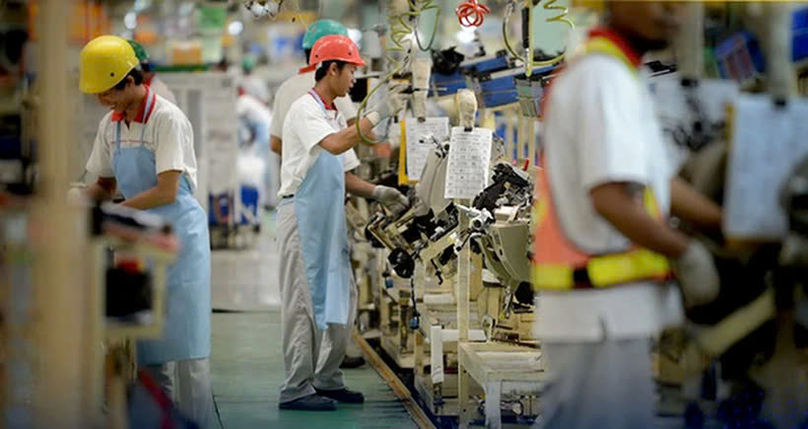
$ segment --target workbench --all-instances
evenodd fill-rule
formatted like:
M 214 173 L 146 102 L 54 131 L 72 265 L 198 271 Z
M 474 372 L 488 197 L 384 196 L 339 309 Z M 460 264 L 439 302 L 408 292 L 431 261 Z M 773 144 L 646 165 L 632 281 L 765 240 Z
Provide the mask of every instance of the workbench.
M 467 404 L 470 397 L 469 378 L 484 388 L 485 398 L 485 427 L 490 428 L 501 428 L 501 400 L 506 396 L 529 397 L 527 411 L 523 408 L 522 413 L 537 411 L 537 401 L 533 399 L 539 397 L 547 380 L 541 358 L 542 354 L 539 349 L 500 343 L 485 343 L 463 342 L 458 345 L 460 388 L 458 393 L 460 404 L 466 404 L 459 412 L 460 428 L 470 427 L 472 410 Z

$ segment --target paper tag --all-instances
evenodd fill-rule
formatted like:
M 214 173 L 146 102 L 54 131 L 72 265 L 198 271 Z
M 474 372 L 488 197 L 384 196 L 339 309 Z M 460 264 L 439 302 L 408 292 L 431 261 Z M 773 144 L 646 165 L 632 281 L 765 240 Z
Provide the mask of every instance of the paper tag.
M 731 238 L 760 239 L 781 239 L 788 231 L 788 216 L 780 203 L 781 190 L 798 164 L 808 156 L 808 121 L 808 102 L 794 98 L 785 106 L 776 106 L 769 95 L 742 95 L 738 102 L 733 120 L 731 148 L 729 155 L 724 208 L 724 233 Z
M 425 122 L 420 122 L 416 119 L 407 118 L 406 127 L 407 165 L 407 176 L 411 179 L 419 179 L 423 171 L 428 155 L 436 147 L 431 139 L 421 142 L 422 138 L 428 134 L 432 134 L 440 141 L 445 140 L 449 134 L 449 121 L 448 117 L 439 117 L 435 118 L 426 118 Z
M 453 127 L 452 131 L 446 177 L 445 198 L 471 199 L 481 192 L 488 184 L 491 149 L 493 135 L 491 129 L 475 128 L 470 132 L 466 132 L 463 127 Z

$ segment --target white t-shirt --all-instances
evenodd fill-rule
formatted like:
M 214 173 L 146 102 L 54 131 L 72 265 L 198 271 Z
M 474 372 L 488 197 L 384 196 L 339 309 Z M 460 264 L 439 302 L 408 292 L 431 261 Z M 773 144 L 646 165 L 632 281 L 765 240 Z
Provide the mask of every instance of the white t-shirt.
M 642 186 L 651 186 L 662 214 L 668 214 L 670 204 L 670 181 L 675 173 L 668 148 L 664 143 L 647 85 L 640 75 L 635 75 L 621 60 L 603 55 L 588 55 L 575 62 L 554 82 L 544 123 L 547 172 L 558 218 L 566 236 L 580 248 L 593 254 L 626 250 L 631 243 L 594 210 L 589 192 L 597 186 L 612 182 L 632 182 L 641 193 Z M 609 289 L 542 293 L 536 326 L 537 334 L 545 340 L 568 341 L 596 341 L 605 337 L 635 338 L 647 336 L 669 324 L 678 323 L 681 317 L 681 302 L 676 288 L 648 283 L 639 283 Z
M 289 110 L 283 127 L 282 146 L 281 185 L 278 195 L 280 197 L 294 195 L 310 169 L 323 149 L 319 144 L 326 137 L 347 128 L 347 121 L 338 109 L 325 111 L 317 99 L 307 93 L 294 102 Z M 347 172 L 359 166 L 359 161 L 352 149 L 340 155 L 344 171 Z
M 193 190 L 197 184 L 197 166 L 193 143 L 193 130 L 190 122 L 179 108 L 157 94 L 151 112 L 143 112 L 134 119 L 142 118 L 141 122 L 133 120 L 127 127 L 126 122 L 121 122 L 121 148 L 141 145 L 141 134 L 144 146 L 155 153 L 155 175 L 172 170 L 182 171 L 188 178 Z M 117 122 L 113 121 L 114 112 L 110 111 L 100 122 L 92 151 L 85 169 L 99 177 L 114 177 L 113 160 L 116 143 L 116 132 Z M 153 91 L 148 89 L 149 97 Z
M 282 139 L 284 127 L 284 120 L 293 103 L 315 86 L 315 71 L 295 75 L 283 82 L 276 92 L 272 110 L 273 114 L 273 119 L 270 126 L 270 135 L 277 137 Z M 335 99 L 335 104 L 337 108 L 347 121 L 356 117 L 356 110 L 351 100 L 346 96 Z M 284 159 L 286 155 L 284 152 Z

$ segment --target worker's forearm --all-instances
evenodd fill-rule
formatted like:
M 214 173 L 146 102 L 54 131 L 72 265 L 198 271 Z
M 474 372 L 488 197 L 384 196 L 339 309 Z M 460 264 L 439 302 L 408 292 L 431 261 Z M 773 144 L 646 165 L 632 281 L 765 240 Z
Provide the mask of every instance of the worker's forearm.
M 616 229 L 635 244 L 672 258 L 677 258 L 685 252 L 689 242 L 688 238 L 660 221 L 651 217 L 639 203 L 635 200 L 623 186 L 606 185 L 611 189 L 597 189 L 592 191 L 592 198 L 596 211 Z
M 93 183 L 83 190 L 90 198 L 96 201 L 104 201 L 111 200 L 113 197 L 114 189 L 108 189 L 101 186 L 97 183 Z
M 339 132 L 330 135 L 321 142 L 321 146 L 326 150 L 334 155 L 338 155 L 347 151 L 361 141 L 356 126 L 350 126 L 347 128 Z M 363 135 L 368 135 L 374 126 L 369 118 L 363 118 L 360 123 Z
M 699 227 L 711 229 L 720 229 L 722 220 L 722 208 L 701 194 L 680 178 L 674 178 L 671 183 L 671 210 L 672 214 L 685 220 L 689 221 Z
M 373 192 L 376 187 L 377 186 L 357 176 L 350 172 L 345 172 L 345 180 L 346 192 L 359 197 L 366 198 L 373 198 Z
M 270 136 L 270 147 L 272 151 L 276 153 L 280 156 L 282 155 L 282 140 L 279 138 L 275 136 Z
M 169 204 L 174 202 L 177 194 L 164 191 L 157 187 L 153 187 L 136 195 L 132 198 L 120 203 L 125 206 L 141 210 L 145 210 Z

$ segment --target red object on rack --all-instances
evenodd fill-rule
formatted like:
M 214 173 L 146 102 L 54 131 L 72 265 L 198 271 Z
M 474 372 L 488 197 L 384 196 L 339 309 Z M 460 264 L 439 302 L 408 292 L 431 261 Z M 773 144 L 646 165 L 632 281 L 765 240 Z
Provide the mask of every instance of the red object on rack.
M 468 0 L 468 1 L 460 4 L 455 11 L 460 24 L 465 27 L 477 27 L 481 26 L 484 20 L 484 15 L 490 13 L 490 9 L 486 5 L 479 4 L 477 0 Z

